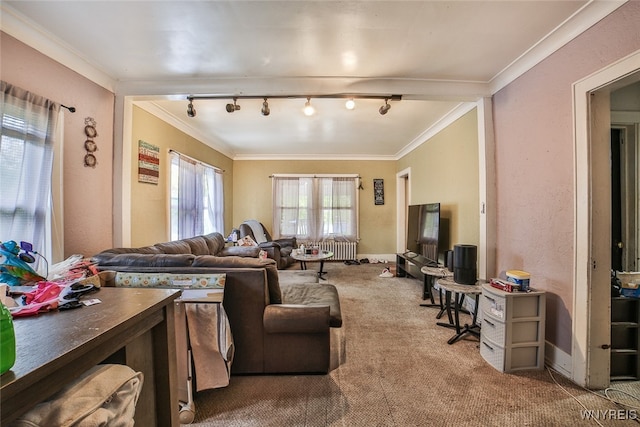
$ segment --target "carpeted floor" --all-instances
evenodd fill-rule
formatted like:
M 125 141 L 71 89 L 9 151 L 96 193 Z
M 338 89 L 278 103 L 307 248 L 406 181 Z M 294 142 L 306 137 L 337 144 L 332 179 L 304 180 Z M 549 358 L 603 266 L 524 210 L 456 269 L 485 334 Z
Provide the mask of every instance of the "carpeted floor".
M 378 277 L 385 264 L 345 265 L 334 261 L 325 265 L 330 283 L 335 284 L 340 293 L 344 325 L 331 336 L 336 367 L 327 375 L 233 376 L 228 387 L 198 393 L 195 398 L 196 412 L 195 426 L 364 426 L 595 426 L 639 426 L 639 422 L 630 418 L 640 417 L 640 387 L 637 382 L 614 384 L 611 396 L 634 407 L 623 407 L 577 386 L 558 374 L 547 370 L 505 374 L 498 372 L 480 357 L 477 338 L 469 337 L 449 346 L 446 342 L 454 331 L 436 325 L 437 309 L 420 307 L 421 282 L 412 279 Z M 587 411 L 595 417 L 587 421 Z

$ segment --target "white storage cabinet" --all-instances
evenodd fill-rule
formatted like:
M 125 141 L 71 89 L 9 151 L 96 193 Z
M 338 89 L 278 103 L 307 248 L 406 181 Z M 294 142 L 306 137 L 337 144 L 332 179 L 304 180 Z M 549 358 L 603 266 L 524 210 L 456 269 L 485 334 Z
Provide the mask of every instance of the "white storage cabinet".
M 482 313 L 482 320 L 480 350 L 482 356 L 487 362 L 500 371 L 505 372 L 532 369 L 542 369 L 544 365 L 545 293 L 540 291 L 522 292 L 509 293 L 495 288 L 488 284 L 484 284 L 482 294 L 480 298 L 480 309 Z

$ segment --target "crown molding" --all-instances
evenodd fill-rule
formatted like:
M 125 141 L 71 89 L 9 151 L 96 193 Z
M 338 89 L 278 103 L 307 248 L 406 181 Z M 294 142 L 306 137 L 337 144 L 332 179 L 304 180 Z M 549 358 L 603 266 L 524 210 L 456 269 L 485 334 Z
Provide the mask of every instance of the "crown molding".
M 388 155 L 351 155 L 347 154 L 339 155 L 328 155 L 324 154 L 320 155 L 314 154 L 298 154 L 294 155 L 270 154 L 262 154 L 264 155 L 254 154 L 248 155 L 238 154 L 233 159 L 234 161 L 251 160 L 264 161 L 289 160 L 302 161 L 306 160 L 311 161 L 380 161 L 394 161 L 398 159 L 394 156 Z
M 47 56 L 102 87 L 114 93 L 116 88 L 116 80 L 97 67 L 91 64 L 89 60 L 81 55 L 70 46 L 62 41 L 57 37 L 38 26 L 11 7 L 0 1 L 0 30 Z
M 205 144 L 213 149 L 234 160 L 235 153 L 226 145 L 215 139 L 213 139 L 189 125 L 183 120 L 179 119 L 152 101 L 146 101 L 134 100 L 133 104 L 151 114 L 175 128 Z
M 477 104 L 476 102 L 465 102 L 458 105 L 439 120 L 419 135 L 393 157 L 397 160 L 405 156 L 415 149 L 425 143 L 454 122 L 469 112 L 476 108 Z
M 560 24 L 545 37 L 517 58 L 490 80 L 489 84 L 491 94 L 494 94 L 509 84 L 559 49 L 613 12 L 629 0 L 590 0 L 589 2 Z

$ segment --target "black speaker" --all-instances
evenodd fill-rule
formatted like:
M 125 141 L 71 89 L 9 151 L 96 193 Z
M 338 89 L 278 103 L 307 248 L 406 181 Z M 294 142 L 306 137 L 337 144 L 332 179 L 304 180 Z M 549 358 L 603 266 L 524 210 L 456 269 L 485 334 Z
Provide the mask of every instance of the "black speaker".
M 477 247 L 473 245 L 458 244 L 460 245 L 454 245 L 453 265 L 454 281 L 459 284 L 472 285 L 476 283 L 477 279 Z

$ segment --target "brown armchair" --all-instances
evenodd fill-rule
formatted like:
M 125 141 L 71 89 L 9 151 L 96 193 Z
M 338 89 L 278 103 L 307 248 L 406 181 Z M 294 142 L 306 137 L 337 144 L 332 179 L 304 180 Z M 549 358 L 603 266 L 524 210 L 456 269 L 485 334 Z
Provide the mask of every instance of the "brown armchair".
M 267 252 L 268 258 L 276 260 L 277 269 L 284 269 L 296 262 L 291 256 L 292 250 L 297 247 L 296 238 L 283 238 L 274 240 L 262 223 L 258 223 L 254 223 L 254 228 L 245 220 L 238 228 L 239 237 L 242 238 L 249 235 L 253 240 L 257 242 L 259 247 Z M 253 232 L 257 224 L 261 227 L 262 233 L 258 236 Z

